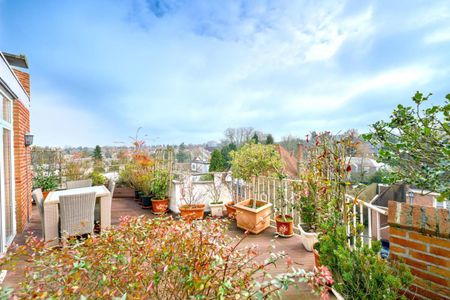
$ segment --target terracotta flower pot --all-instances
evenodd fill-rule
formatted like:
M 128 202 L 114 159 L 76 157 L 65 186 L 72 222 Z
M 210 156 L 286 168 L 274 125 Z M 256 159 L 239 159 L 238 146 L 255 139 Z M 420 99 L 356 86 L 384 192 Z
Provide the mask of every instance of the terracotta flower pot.
M 291 215 L 285 215 L 286 219 L 286 221 L 283 220 L 283 216 L 279 214 L 276 218 L 276 220 L 277 232 L 279 236 L 289 238 L 287 237 L 292 237 L 294 233 L 293 226 L 293 219 Z
M 42 191 L 42 192 L 44 199 L 45 200 L 50 192 L 51 191 Z
M 261 232 L 270 226 L 270 220 L 271 210 L 272 204 L 262 201 L 256 201 L 256 209 L 252 208 L 253 200 L 249 199 L 241 202 L 235 205 L 236 213 L 237 227 L 245 230 L 252 233 L 257 234 Z
M 179 207 L 181 215 L 182 218 L 188 220 L 194 220 L 203 219 L 204 214 L 205 204 L 197 204 L 193 205 L 183 205 Z
M 225 205 L 227 213 L 227 216 L 230 218 L 235 218 L 236 214 L 236 208 L 234 207 L 234 203 L 232 202 L 230 202 L 226 204 Z
M 165 199 L 159 200 L 153 199 L 151 200 L 152 204 L 153 213 L 158 215 L 166 213 L 168 211 L 169 203 L 169 199 Z
M 320 255 L 318 251 L 316 249 L 312 249 L 314 250 L 312 251 L 314 255 L 315 266 L 318 267 L 322 266 L 321 265 L 320 259 Z
M 223 207 L 224 207 L 223 203 L 210 203 L 211 212 L 211 216 L 214 217 L 222 217 L 223 215 Z

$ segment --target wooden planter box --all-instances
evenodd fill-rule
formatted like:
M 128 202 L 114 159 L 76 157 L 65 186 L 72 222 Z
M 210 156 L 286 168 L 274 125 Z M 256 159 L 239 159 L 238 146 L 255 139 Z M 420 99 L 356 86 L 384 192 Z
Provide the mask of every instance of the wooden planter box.
M 247 230 L 252 233 L 257 234 L 261 232 L 270 226 L 270 220 L 271 210 L 272 204 L 261 201 L 257 201 L 257 206 L 260 206 L 256 209 L 252 209 L 254 208 L 248 206 L 253 204 L 253 200 L 248 199 L 241 202 L 235 205 L 236 211 L 236 215 L 237 225 L 239 228 Z
M 134 193 L 134 189 L 127 187 L 117 187 L 114 189 L 114 193 L 113 197 L 116 198 L 130 198 L 134 199 L 135 195 Z

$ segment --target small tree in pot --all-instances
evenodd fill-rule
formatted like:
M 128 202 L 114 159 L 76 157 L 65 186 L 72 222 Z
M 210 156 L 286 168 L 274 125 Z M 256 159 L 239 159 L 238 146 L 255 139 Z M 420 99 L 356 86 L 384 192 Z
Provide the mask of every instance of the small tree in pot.
M 279 180 L 279 184 L 276 189 L 276 200 L 279 205 L 277 210 L 276 208 L 277 215 L 275 220 L 277 228 L 277 234 L 282 237 L 292 237 L 294 233 L 293 222 L 293 216 L 285 212 L 293 208 L 293 206 L 289 200 L 288 195 L 288 187 L 283 180 L 286 176 L 283 174 L 278 175 Z
M 152 203 L 153 213 L 156 214 L 163 214 L 167 212 L 169 205 L 169 201 L 168 197 L 170 182 L 172 177 L 167 169 L 162 168 L 158 169 L 154 172 L 154 175 L 151 183 L 151 187 L 153 195 Z
M 200 197 L 204 195 L 199 190 L 195 188 L 194 182 L 189 174 L 183 174 L 181 182 L 181 200 L 184 204 L 179 207 L 181 214 L 181 218 L 188 220 L 203 219 L 204 214 L 205 204 L 200 202 Z
M 211 215 L 214 217 L 222 217 L 223 215 L 224 204 L 222 200 L 221 199 L 223 186 L 228 187 L 228 186 L 225 181 L 226 173 L 215 173 L 214 176 L 213 184 L 209 186 L 209 192 L 211 196 L 212 199 L 209 205 L 211 209 Z
M 254 182 L 258 176 L 268 176 L 279 173 L 283 167 L 282 159 L 273 145 L 266 145 L 260 144 L 248 143 L 238 150 L 231 152 L 232 162 L 232 170 L 234 178 L 241 178 L 248 184 L 251 180 Z M 236 216 L 238 227 L 256 234 L 270 226 L 270 218 L 271 204 L 258 199 L 250 192 L 251 198 L 240 202 L 235 205 L 237 211 Z

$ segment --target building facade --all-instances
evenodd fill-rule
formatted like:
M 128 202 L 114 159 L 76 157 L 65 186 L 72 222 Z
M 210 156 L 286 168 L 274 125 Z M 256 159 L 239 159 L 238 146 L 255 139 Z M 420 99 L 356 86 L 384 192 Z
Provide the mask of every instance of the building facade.
M 4 253 L 14 238 L 17 232 L 22 232 L 31 215 L 31 191 L 32 183 L 31 164 L 29 150 L 25 145 L 25 135 L 30 133 L 30 78 L 28 73 L 23 70 L 29 68 L 25 55 L 16 55 L 0 52 L 0 101 L 2 108 L 0 112 L 0 214 L 0 253 Z

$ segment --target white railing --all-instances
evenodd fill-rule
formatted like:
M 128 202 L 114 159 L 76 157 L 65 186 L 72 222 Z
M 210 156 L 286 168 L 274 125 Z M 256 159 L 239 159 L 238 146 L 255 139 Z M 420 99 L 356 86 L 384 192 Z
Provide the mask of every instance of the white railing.
M 294 221 L 294 228 L 297 233 L 299 232 L 299 226 L 301 222 L 301 216 L 298 210 L 293 209 L 296 200 L 294 194 L 292 183 L 301 181 L 292 179 L 284 179 L 280 181 L 279 179 L 267 177 L 257 177 L 253 182 L 249 183 L 236 179 L 231 179 L 231 187 L 232 199 L 236 202 L 246 199 L 251 198 L 265 201 L 272 204 L 273 208 L 271 216 L 271 223 L 274 224 L 276 215 L 282 210 L 287 214 L 291 215 Z M 382 236 L 381 231 L 387 227 L 381 228 L 381 216 L 387 216 L 387 209 L 371 204 L 378 196 L 377 194 L 370 202 L 366 202 L 360 199 L 356 199 L 356 205 L 353 206 L 353 213 L 352 220 L 348 223 L 348 232 L 350 235 L 350 222 L 355 227 L 359 224 L 363 224 L 365 229 L 359 235 L 361 243 L 371 245 L 373 239 L 380 240 Z M 280 186 L 283 190 L 285 199 L 287 199 L 287 205 L 283 205 L 278 198 L 276 193 Z M 348 201 L 355 201 L 355 197 L 350 195 L 346 195 Z M 353 245 L 356 241 L 357 237 L 353 235 L 352 239 Z M 367 225 L 364 226 L 365 217 L 365 211 L 367 218 Z M 375 212 L 375 220 L 372 220 L 372 213 Z M 371 233 L 375 228 L 375 236 Z
M 372 212 L 375 212 L 375 220 L 376 240 L 381 240 L 381 230 L 387 227 L 381 228 L 380 217 L 381 215 L 386 216 L 389 214 L 386 208 L 377 206 L 372 204 L 380 195 L 376 195 L 369 203 L 359 199 L 356 199 L 357 205 L 353 206 L 353 226 L 356 227 L 358 223 L 360 224 L 364 224 L 364 208 L 367 209 L 367 227 L 360 234 L 361 243 L 363 244 L 367 243 L 370 247 L 372 243 L 373 238 L 372 234 L 373 230 L 372 221 Z M 354 197 L 350 195 L 346 195 L 347 200 L 353 201 Z M 353 243 L 356 243 L 356 236 L 353 236 Z M 350 224 L 348 224 L 347 230 L 350 231 Z M 359 208 L 357 211 L 357 206 Z M 367 234 L 365 233 L 367 229 Z

